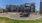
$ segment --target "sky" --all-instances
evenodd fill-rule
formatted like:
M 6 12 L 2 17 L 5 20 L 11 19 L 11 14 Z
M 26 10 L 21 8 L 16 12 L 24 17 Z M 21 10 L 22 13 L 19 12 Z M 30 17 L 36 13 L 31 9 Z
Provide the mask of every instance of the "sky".
M 18 5 L 26 3 L 30 3 L 34 2 L 35 4 L 35 9 L 37 10 L 41 10 L 39 9 L 40 7 L 40 0 L 0 0 L 0 7 L 2 8 L 6 8 L 6 5 L 13 4 L 14 5 Z

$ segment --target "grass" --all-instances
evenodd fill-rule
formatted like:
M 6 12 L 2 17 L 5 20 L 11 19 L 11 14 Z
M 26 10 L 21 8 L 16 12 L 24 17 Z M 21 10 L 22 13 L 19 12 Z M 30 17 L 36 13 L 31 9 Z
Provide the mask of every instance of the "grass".
M 40 20 L 17 20 L 4 17 L 0 17 L 0 23 L 42 23 L 42 20 L 38 19 Z

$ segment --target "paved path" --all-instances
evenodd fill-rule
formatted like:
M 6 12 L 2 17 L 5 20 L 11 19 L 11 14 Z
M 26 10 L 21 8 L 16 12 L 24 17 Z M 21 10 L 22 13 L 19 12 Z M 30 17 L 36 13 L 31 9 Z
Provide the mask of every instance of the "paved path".
M 20 13 L 8 13 L 9 16 L 7 17 L 12 18 L 19 20 L 33 20 L 41 18 L 41 16 L 39 15 L 35 15 L 33 14 L 28 17 L 20 17 L 20 14 L 19 16 Z

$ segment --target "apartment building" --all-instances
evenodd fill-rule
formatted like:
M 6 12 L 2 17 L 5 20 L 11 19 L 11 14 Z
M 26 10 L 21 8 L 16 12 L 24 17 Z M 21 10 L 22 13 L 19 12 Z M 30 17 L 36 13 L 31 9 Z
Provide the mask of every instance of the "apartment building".
M 31 3 L 31 12 L 35 12 L 35 3 Z
M 35 3 L 26 3 L 24 4 L 19 5 L 21 6 L 11 5 L 13 4 L 7 5 L 6 6 L 6 10 L 7 8 L 8 12 L 15 12 L 13 11 L 17 12 L 15 11 L 20 12 L 23 10 L 30 10 L 31 12 L 35 12 Z
M 8 12 L 11 12 L 16 11 L 16 5 L 15 5 L 9 4 L 11 5 L 6 5 L 6 8 Z

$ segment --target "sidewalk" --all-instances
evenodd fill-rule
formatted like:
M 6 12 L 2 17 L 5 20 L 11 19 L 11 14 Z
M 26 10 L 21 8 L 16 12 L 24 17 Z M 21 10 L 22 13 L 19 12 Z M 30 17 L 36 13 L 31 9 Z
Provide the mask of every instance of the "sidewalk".
M 36 15 L 32 14 L 28 17 L 20 17 L 20 14 L 19 16 L 20 13 L 15 13 L 17 14 L 11 13 L 7 15 L 9 15 L 9 19 L 10 18 L 18 20 L 33 20 L 41 18 L 41 16 L 40 15 Z

